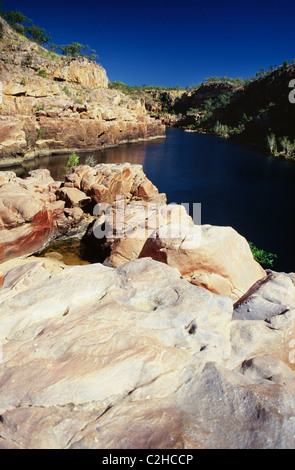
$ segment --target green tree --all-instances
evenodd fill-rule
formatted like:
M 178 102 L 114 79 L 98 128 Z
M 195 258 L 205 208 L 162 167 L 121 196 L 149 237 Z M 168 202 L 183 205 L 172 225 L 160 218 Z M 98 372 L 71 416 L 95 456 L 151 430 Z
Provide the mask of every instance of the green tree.
M 41 45 L 45 44 L 51 40 L 50 35 L 46 32 L 44 28 L 40 28 L 40 27 L 36 25 L 32 25 L 32 26 L 26 28 L 28 36 L 34 41 L 40 45 Z
M 70 168 L 71 168 L 75 166 L 79 165 L 79 157 L 76 153 L 72 153 L 68 160 L 67 164 L 65 168 L 66 173 Z
M 18 24 L 25 24 L 32 23 L 32 20 L 31 20 L 24 15 L 24 14 L 19 11 L 15 10 L 16 11 L 2 11 L 2 15 L 9 25 L 13 27 Z
M 60 45 L 59 48 L 62 54 L 63 55 L 67 56 L 71 56 L 75 57 L 80 55 L 84 47 L 85 46 L 81 44 L 76 42 L 72 42 L 71 44 L 65 45 Z
M 54 52 L 59 48 L 59 46 L 53 43 L 49 43 L 48 45 L 47 43 L 47 47 L 49 51 Z

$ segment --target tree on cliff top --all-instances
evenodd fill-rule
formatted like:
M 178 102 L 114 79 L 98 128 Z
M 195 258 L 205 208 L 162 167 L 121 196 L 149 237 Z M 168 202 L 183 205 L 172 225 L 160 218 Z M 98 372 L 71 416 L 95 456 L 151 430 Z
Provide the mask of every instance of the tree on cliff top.
M 95 50 L 90 48 L 88 45 L 84 45 L 76 42 L 69 43 L 71 44 L 57 46 L 57 50 L 58 49 L 61 51 L 62 55 L 73 57 L 85 57 L 91 60 L 95 60 L 98 57 Z
M 50 35 L 46 32 L 44 28 L 40 28 L 40 27 L 36 25 L 32 25 L 32 26 L 26 28 L 27 35 L 28 35 L 30 39 L 41 45 L 43 45 L 50 41 Z
M 50 40 L 50 36 L 45 30 L 45 29 L 33 24 L 32 20 L 27 17 L 21 12 L 17 10 L 7 11 L 1 8 L 1 0 L 0 3 L 0 13 L 1 15 L 13 29 L 39 44 L 42 45 L 46 44 Z
M 19 11 L 15 10 L 16 11 L 6 11 L 1 9 L 0 13 L 2 17 L 6 20 L 9 25 L 18 32 L 24 35 L 26 34 L 27 26 L 25 26 L 32 23 L 32 21 Z

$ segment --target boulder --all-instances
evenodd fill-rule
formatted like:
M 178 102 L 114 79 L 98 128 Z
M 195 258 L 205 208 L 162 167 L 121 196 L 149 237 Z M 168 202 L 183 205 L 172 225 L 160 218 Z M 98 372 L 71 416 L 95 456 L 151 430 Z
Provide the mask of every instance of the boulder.
M 55 228 L 55 214 L 53 206 L 48 201 L 46 196 L 36 191 L 28 185 L 23 185 L 14 182 L 5 183 L 0 186 L 0 229 L 1 233 L 0 244 L 0 261 L 30 253 L 42 247 L 45 242 L 53 235 Z
M 192 229 L 193 225 L 193 221 L 182 205 L 159 203 L 148 203 L 144 200 L 137 202 L 131 202 L 114 213 L 112 219 L 112 213 L 109 221 L 107 216 L 103 221 L 107 229 L 111 225 L 110 234 L 106 233 L 107 244 L 110 244 L 110 255 L 108 259 L 112 266 L 117 267 L 129 261 L 140 257 L 144 246 L 148 239 L 152 237 L 158 227 L 168 223 L 173 223 L 178 231 L 178 235 L 184 236 L 183 230 L 188 228 Z M 96 224 L 101 224 L 101 221 L 97 221 Z
M 65 201 L 65 205 L 69 208 L 80 207 L 80 208 L 88 204 L 91 199 L 88 197 L 81 191 L 73 187 L 62 187 L 56 191 L 56 196 L 58 201 L 59 200 Z
M 184 277 L 195 285 L 199 285 L 215 293 L 222 295 L 229 296 L 235 301 L 241 297 L 255 282 L 265 276 L 265 270 L 254 260 L 248 242 L 231 227 L 220 227 L 208 225 L 194 226 L 193 231 L 189 230 L 186 236 L 184 227 L 180 235 L 173 233 L 173 225 L 167 225 L 158 228 L 152 236 L 148 238 L 140 253 L 140 257 L 151 257 L 178 269 Z

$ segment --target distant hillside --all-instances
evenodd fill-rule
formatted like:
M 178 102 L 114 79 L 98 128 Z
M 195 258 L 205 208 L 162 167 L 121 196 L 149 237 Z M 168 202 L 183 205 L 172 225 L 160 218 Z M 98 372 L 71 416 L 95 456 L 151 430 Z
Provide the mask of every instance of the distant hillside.
M 286 63 L 273 70 L 272 68 L 267 72 L 258 72 L 253 79 L 241 80 L 232 80 L 225 77 L 219 79 L 213 78 L 190 90 L 179 90 L 176 97 L 175 92 L 169 90 L 158 92 L 154 90 L 145 90 L 145 94 L 149 93 L 150 100 L 147 104 L 147 110 L 150 111 L 165 123 L 185 129 L 214 134 L 256 145 L 264 151 L 274 155 L 279 155 L 286 158 L 294 158 L 295 148 L 295 104 L 290 103 L 289 96 L 291 89 L 289 85 L 291 80 L 295 78 L 295 65 Z

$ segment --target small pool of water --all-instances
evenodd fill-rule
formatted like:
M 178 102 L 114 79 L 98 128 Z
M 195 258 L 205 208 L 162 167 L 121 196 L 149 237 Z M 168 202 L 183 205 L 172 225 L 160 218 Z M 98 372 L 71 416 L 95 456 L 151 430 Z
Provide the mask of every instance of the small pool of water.
M 55 242 L 51 244 L 39 253 L 36 256 L 50 258 L 61 262 L 65 264 L 70 266 L 77 265 L 85 265 L 90 264 L 93 260 L 87 259 L 86 248 L 80 240 L 76 239 L 69 239 L 71 240 L 61 241 Z

